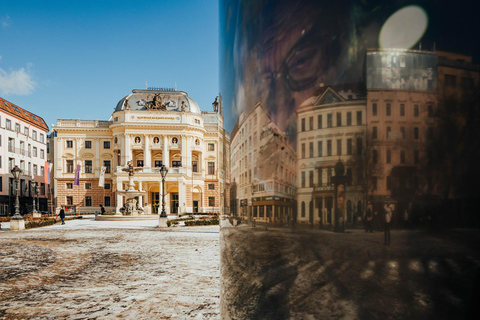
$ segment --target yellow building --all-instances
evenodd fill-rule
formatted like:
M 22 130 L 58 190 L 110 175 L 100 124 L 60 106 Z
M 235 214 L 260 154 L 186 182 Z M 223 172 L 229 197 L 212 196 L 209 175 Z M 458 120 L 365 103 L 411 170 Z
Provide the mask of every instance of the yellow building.
M 159 169 L 164 163 L 169 169 L 165 182 L 166 206 L 167 215 L 198 212 L 219 213 L 224 211 L 225 195 L 224 191 L 229 169 L 225 167 L 229 156 L 229 136 L 223 127 L 223 116 L 221 100 L 213 103 L 214 111 L 201 111 L 198 105 L 186 92 L 169 89 L 136 90 L 119 101 L 109 121 L 89 120 L 70 120 L 58 119 L 50 139 L 50 157 L 54 162 L 54 187 L 57 212 L 61 207 L 82 212 L 93 212 L 99 210 L 99 204 L 105 205 L 107 211 L 119 211 L 124 204 L 125 198 L 116 192 L 128 189 L 128 173 L 123 170 L 131 160 L 139 169 L 134 176 L 135 189 L 147 192 L 137 199 L 139 206 L 144 208 L 144 214 L 157 214 L 161 208 L 161 177 Z M 105 186 L 100 188 L 99 183 L 102 167 L 105 167 Z M 76 168 L 79 168 L 79 186 L 74 184 Z

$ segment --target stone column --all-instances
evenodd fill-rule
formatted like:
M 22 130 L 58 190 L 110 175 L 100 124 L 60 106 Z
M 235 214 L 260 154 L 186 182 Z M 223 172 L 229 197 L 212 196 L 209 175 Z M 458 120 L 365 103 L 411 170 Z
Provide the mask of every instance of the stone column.
M 123 148 L 124 150 L 122 153 L 122 157 L 123 161 L 122 166 L 126 166 L 128 161 L 132 160 L 132 153 L 130 145 L 130 141 L 131 135 L 129 134 L 125 134 L 124 137 L 124 144 Z
M 149 135 L 145 135 L 144 138 L 145 139 L 144 146 L 144 167 L 151 167 L 151 157 L 150 140 L 149 142 L 150 137 Z
M 168 144 L 169 144 L 168 137 L 166 136 L 164 136 L 163 154 L 162 157 L 163 165 L 170 167 L 169 155 Z
M 179 209 L 179 213 L 185 213 L 186 211 L 186 184 L 184 180 L 184 178 L 179 178 L 178 182 L 179 200 L 179 206 L 178 211 Z
M 181 138 L 181 155 L 182 167 L 185 168 L 186 171 L 188 166 L 187 161 L 187 141 L 186 136 L 182 135 Z

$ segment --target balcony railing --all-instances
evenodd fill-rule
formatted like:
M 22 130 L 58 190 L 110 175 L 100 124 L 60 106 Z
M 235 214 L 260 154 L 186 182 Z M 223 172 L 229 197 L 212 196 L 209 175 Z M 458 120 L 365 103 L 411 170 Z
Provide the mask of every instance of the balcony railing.
M 160 167 L 136 167 L 142 169 L 136 172 L 137 173 L 145 173 L 156 174 L 160 174 Z M 168 170 L 168 174 L 182 174 L 186 173 L 186 168 L 184 167 L 169 167 Z M 127 172 L 121 170 L 126 167 L 118 166 L 117 166 L 116 170 L 117 174 L 120 173 L 124 173 L 126 174 Z
M 18 154 L 23 155 L 29 157 L 31 157 L 31 151 L 25 150 L 27 149 L 16 148 L 12 145 L 8 145 L 8 150 L 9 152 Z

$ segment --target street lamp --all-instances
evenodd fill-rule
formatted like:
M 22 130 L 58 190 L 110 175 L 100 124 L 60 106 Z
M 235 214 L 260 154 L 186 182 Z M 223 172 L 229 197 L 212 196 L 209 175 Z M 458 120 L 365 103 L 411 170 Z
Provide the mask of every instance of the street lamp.
M 32 194 L 33 202 L 33 207 L 32 214 L 33 214 L 37 213 L 35 200 L 36 190 L 36 182 L 32 181 L 30 181 L 31 191 L 32 189 L 33 195 Z
M 249 222 L 250 226 L 252 224 L 253 214 L 254 207 L 253 203 L 254 191 L 254 184 L 255 186 L 254 182 L 252 182 L 251 187 L 251 195 L 252 193 L 251 202 L 251 210 L 249 216 Z
M 168 172 L 168 168 L 164 165 L 163 164 L 160 168 L 160 172 L 162 179 L 162 208 L 161 213 L 159 219 L 159 227 L 167 227 L 166 221 L 167 217 L 165 209 L 165 179 Z
M 25 222 L 19 211 L 19 201 L 18 190 L 19 178 L 22 171 L 16 164 L 11 171 L 11 173 L 15 180 L 16 199 L 15 202 L 15 213 L 13 217 L 11 218 L 10 229 L 13 230 L 18 230 L 25 229 Z
M 40 200 L 39 202 L 40 190 L 40 186 L 37 184 L 36 183 L 36 187 L 35 191 L 36 189 L 37 201 L 37 210 L 39 213 L 39 204 Z

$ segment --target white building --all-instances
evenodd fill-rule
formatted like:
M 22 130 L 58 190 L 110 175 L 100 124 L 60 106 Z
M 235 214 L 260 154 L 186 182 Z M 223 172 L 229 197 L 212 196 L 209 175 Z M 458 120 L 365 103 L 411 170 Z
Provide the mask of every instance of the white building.
M 49 129 L 44 120 L 40 117 L 0 97 L 0 215 L 4 215 L 13 214 L 14 196 L 14 181 L 10 171 L 16 164 L 23 171 L 20 178 L 19 192 L 20 210 L 22 214 L 31 212 L 34 192 L 30 185 L 33 173 L 33 180 L 37 183 L 40 188 L 40 211 L 47 210 L 46 190 L 48 185 L 45 184 L 44 174 L 44 170 L 47 152 L 46 136 Z
M 334 195 L 334 187 L 330 180 L 334 173 L 335 164 L 340 160 L 344 163 L 349 181 L 346 187 L 345 208 L 343 218 L 347 223 L 352 223 L 353 213 L 364 209 L 361 181 L 362 170 L 361 163 L 365 150 L 366 124 L 366 100 L 363 93 L 354 86 L 345 85 L 337 87 L 325 87 L 320 89 L 297 108 L 297 133 L 298 179 L 297 199 L 298 221 L 306 223 L 319 223 L 324 225 L 333 224 L 334 215 L 333 209 Z
M 109 121 L 87 120 L 57 120 L 57 124 L 52 127 L 52 144 L 54 163 L 55 192 L 57 211 L 61 207 L 74 208 L 83 212 L 90 212 L 98 210 L 101 203 L 109 210 L 118 212 L 126 200 L 115 191 L 127 190 L 128 173 L 121 170 L 131 161 L 140 169 L 134 176 L 135 190 L 146 191 L 146 196 L 139 197 L 138 202 L 144 209 L 146 214 L 157 214 L 161 208 L 161 177 L 159 169 L 164 163 L 169 169 L 165 184 L 166 204 L 167 214 L 202 212 L 219 213 L 224 211 L 226 182 L 228 178 L 227 162 L 223 158 L 228 156 L 229 136 L 223 127 L 222 101 L 214 103 L 214 111 L 201 111 L 196 102 L 184 91 L 148 89 L 150 90 L 136 90 L 119 101 Z M 97 186 L 102 166 L 106 167 L 104 188 Z M 81 166 L 79 186 L 73 185 L 77 165 Z
M 257 103 L 253 108 L 241 114 L 232 132 L 231 147 L 231 197 L 232 201 L 230 207 L 232 215 L 244 217 L 242 218 L 252 217 L 259 221 L 280 222 L 285 222 L 292 217 L 293 202 L 295 193 L 296 171 L 296 155 L 287 135 L 276 126 L 270 115 L 264 108 L 261 103 Z

